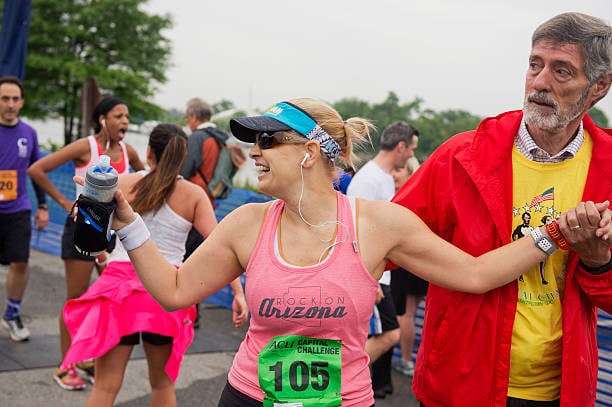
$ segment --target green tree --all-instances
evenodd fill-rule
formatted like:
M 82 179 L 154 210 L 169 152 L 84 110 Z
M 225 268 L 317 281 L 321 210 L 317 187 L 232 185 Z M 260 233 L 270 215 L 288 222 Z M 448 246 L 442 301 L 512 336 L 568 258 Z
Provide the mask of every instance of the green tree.
M 215 114 L 229 110 L 234 108 L 235 107 L 233 102 L 226 99 L 222 99 L 221 101 L 215 103 L 211 106 L 213 113 L 214 114 Z
M 229 125 L 230 120 L 237 117 L 242 117 L 247 116 L 246 112 L 242 110 L 235 110 L 231 115 L 222 117 L 213 117 L 212 121 L 218 128 L 228 133 L 232 133 Z M 227 110 L 229 109 L 224 109 Z
M 418 130 L 420 135 L 419 140 L 419 146 L 415 153 L 421 161 L 428 157 L 437 147 L 453 135 L 476 128 L 482 119 L 481 117 L 473 115 L 467 111 L 459 110 L 454 110 L 436 111 L 428 109 L 420 113 L 418 117 L 411 122 Z
M 604 112 L 600 109 L 596 107 L 594 107 L 590 109 L 588 113 L 591 118 L 597 125 L 601 127 L 608 128 L 609 126 L 609 122 L 607 117 Z
M 371 105 L 367 102 L 354 98 L 345 98 L 333 104 L 333 106 L 340 114 L 343 118 L 358 117 L 367 118 L 376 126 L 376 130 L 371 134 L 372 144 L 366 144 L 355 150 L 363 161 L 367 160 L 375 155 L 379 148 L 380 142 L 380 134 L 385 127 L 395 121 L 404 121 L 411 122 L 413 117 L 417 115 L 423 102 L 421 98 L 416 98 L 411 102 L 404 104 L 400 103 L 399 98 L 395 92 L 389 92 L 386 98 L 383 102 Z
M 389 92 L 386 99 L 381 103 L 372 105 L 372 114 L 371 119 L 376 126 L 379 133 L 387 126 L 392 123 L 398 121 L 405 121 L 409 122 L 418 114 L 423 100 L 417 97 L 411 102 L 404 104 L 400 104 L 398 96 L 393 92 Z
M 27 102 L 23 111 L 24 116 L 35 118 L 45 118 L 52 115 L 58 115 L 64 118 L 64 143 L 70 143 L 78 137 L 80 125 L 80 91 L 85 78 L 95 77 L 102 95 L 111 94 L 122 99 L 128 104 L 131 116 L 141 120 L 159 116 L 163 110 L 149 101 L 156 90 L 156 86 L 167 81 L 165 73 L 169 65 L 170 42 L 161 32 L 173 25 L 169 16 L 150 15 L 139 8 L 147 0 L 37 0 L 32 3 L 31 20 L 25 78 Z
M 386 126 L 396 121 L 405 121 L 411 123 L 419 132 L 419 146 L 415 154 L 422 160 L 427 157 L 441 144 L 453 135 L 467 130 L 476 128 L 482 118 L 462 110 L 435 111 L 430 109 L 422 110 L 424 100 L 418 97 L 408 103 L 400 104 L 399 97 L 394 92 L 390 92 L 383 102 L 371 105 L 367 102 L 354 98 L 345 98 L 332 105 L 344 118 L 353 117 L 362 117 L 371 120 L 377 129 L 372 135 L 372 145 L 367 144 L 356 151 L 363 163 L 377 153 L 380 143 L 380 135 Z

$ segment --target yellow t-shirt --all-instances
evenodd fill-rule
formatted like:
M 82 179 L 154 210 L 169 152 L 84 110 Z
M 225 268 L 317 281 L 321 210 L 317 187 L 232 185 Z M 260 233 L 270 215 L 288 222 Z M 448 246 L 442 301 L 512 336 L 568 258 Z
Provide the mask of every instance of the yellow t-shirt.
M 554 400 L 560 397 L 562 338 L 562 302 L 565 285 L 565 272 L 568 251 L 558 250 L 542 263 L 520 277 L 518 283 L 518 302 L 513 331 L 511 351 L 509 387 L 508 395 L 512 397 L 540 401 Z M 512 156 L 513 172 L 513 240 L 523 237 L 531 239 L 530 232 L 533 228 L 543 225 L 578 203 L 582 196 L 592 152 L 592 140 L 585 130 L 585 140 L 576 156 L 560 163 L 542 164 L 527 159 L 514 147 Z

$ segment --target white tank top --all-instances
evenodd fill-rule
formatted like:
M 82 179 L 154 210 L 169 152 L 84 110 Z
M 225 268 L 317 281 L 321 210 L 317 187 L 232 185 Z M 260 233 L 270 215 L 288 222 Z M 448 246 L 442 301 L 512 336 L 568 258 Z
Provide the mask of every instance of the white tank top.
M 149 211 L 141 215 L 145 223 L 151 234 L 151 238 L 166 260 L 172 264 L 177 265 L 183 264 L 182 263 L 185 252 L 185 244 L 188 235 L 192 227 L 192 223 L 188 221 L 175 212 L 165 201 L 164 204 L 157 210 L 153 211 Z M 117 238 L 117 244 L 110 256 L 108 261 L 130 261 L 129 256 Z M 138 171 L 144 176 L 147 171 Z

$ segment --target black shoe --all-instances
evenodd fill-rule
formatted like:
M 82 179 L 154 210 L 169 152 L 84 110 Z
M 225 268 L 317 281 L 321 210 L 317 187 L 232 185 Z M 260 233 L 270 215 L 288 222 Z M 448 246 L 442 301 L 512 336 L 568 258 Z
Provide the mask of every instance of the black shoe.
M 373 390 L 374 396 L 374 398 L 384 399 L 386 397 L 387 393 L 387 392 L 384 386 L 383 388 Z
M 390 394 L 389 395 L 393 394 L 393 385 L 390 383 L 385 385 L 384 384 L 383 388 L 386 394 Z

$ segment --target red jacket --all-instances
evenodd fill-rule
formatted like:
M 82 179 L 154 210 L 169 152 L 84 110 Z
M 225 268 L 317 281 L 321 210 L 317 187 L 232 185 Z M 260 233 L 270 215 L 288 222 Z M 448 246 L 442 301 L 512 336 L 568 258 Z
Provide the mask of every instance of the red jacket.
M 423 219 L 435 233 L 473 255 L 479 255 L 511 241 L 512 187 L 512 168 L 511 149 L 523 115 L 520 110 L 483 120 L 477 130 L 454 136 L 437 149 L 396 195 L 392 201 L 411 209 Z M 511 338 L 517 302 L 518 287 L 516 281 L 482 295 L 470 294 L 447 290 L 431 284 L 428 292 L 423 334 L 418 354 L 413 383 L 413 392 L 426 407 L 458 406 L 506 406 L 509 372 Z M 612 272 L 594 276 L 580 267 L 576 253 L 570 252 L 567 266 L 566 285 L 563 303 L 563 338 L 561 407 L 591 406 L 595 404 L 598 364 L 598 353 L 596 337 L 597 307 L 612 312 Z M 602 201 L 612 199 L 612 134 L 598 128 L 587 115 L 582 122 L 595 143 L 582 200 Z

